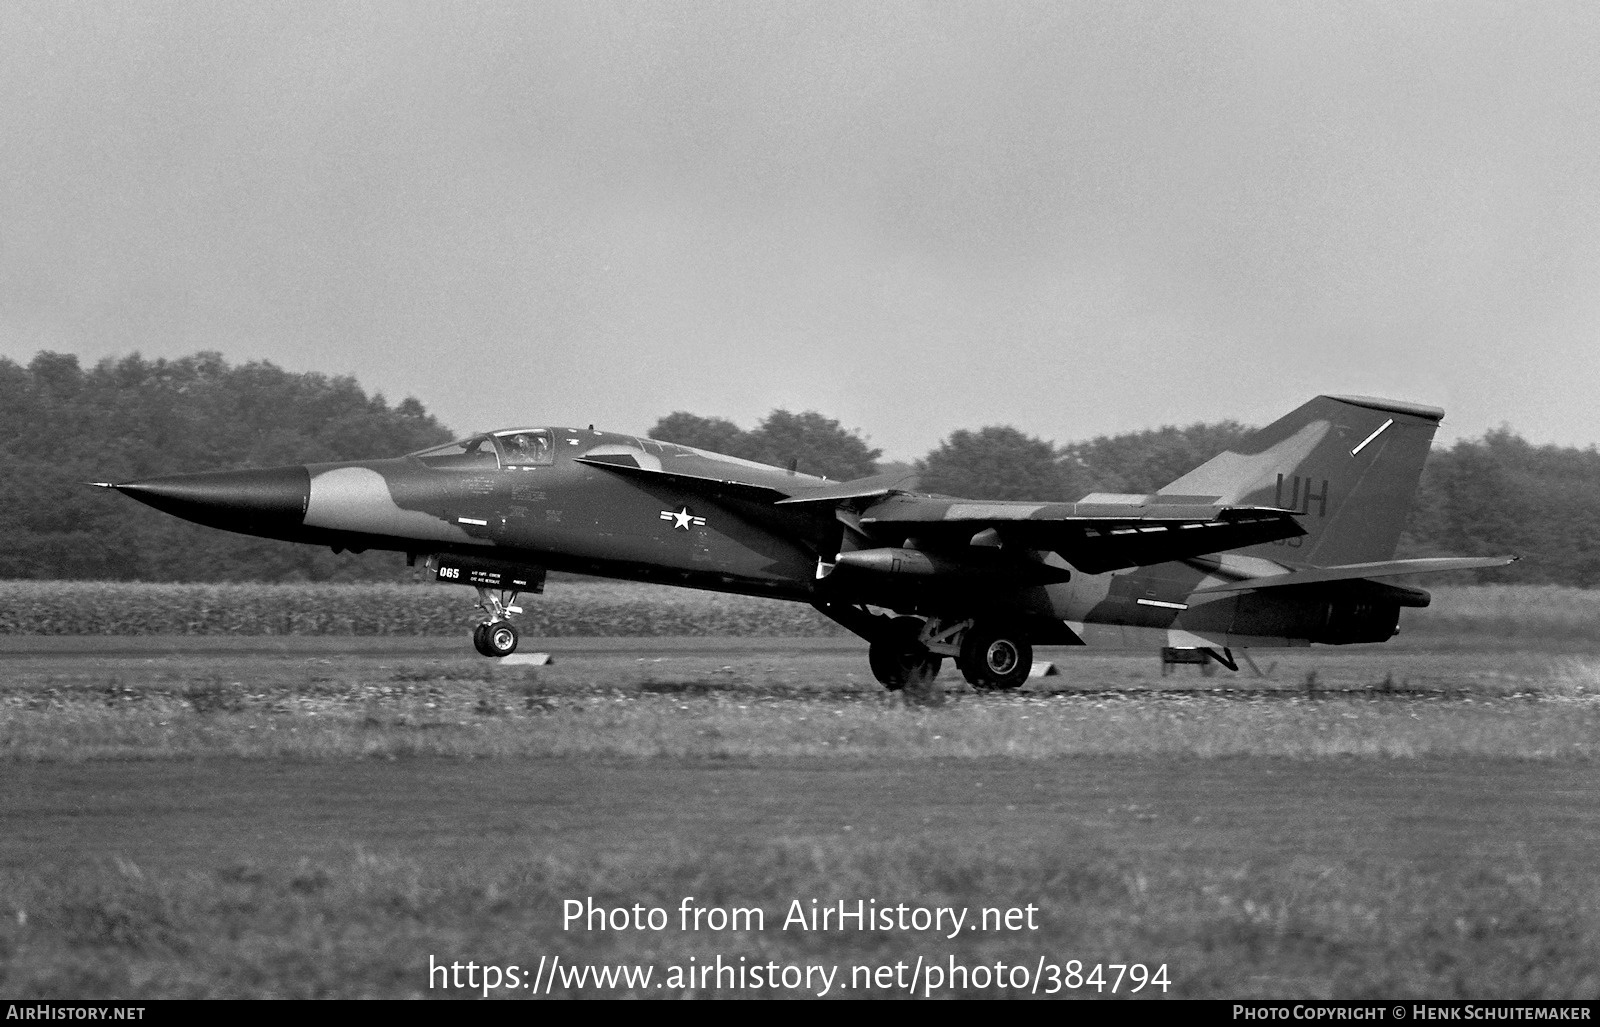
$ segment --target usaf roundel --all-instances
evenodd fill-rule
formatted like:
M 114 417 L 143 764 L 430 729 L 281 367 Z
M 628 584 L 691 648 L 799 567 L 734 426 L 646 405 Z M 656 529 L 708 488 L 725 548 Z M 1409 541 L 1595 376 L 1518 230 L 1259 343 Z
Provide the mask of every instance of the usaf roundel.
M 660 512 L 660 519 L 666 521 L 673 521 L 675 529 L 689 530 L 690 526 L 704 526 L 706 522 L 704 517 L 695 516 L 691 514 L 688 507 L 684 506 L 680 511 L 664 510 Z

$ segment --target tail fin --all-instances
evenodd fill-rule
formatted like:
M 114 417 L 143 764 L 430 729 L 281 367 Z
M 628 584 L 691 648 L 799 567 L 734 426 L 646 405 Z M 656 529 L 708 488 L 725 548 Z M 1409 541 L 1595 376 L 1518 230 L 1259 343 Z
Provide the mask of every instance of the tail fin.
M 1389 560 L 1394 556 L 1442 410 L 1409 403 L 1361 397 L 1319 396 L 1160 490 L 1162 496 L 1207 497 L 1208 501 L 1280 507 L 1297 511 L 1306 536 L 1242 549 L 1244 554 L 1321 566 Z

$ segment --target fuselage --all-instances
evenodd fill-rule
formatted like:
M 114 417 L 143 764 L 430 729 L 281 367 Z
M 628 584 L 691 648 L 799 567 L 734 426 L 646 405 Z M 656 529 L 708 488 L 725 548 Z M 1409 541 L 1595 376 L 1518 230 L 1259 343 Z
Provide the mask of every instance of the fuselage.
M 770 496 L 829 485 L 826 479 L 636 436 L 567 427 L 505 429 L 400 458 L 170 477 L 118 486 L 129 495 L 179 516 L 229 530 L 356 551 L 379 548 L 419 555 L 478 556 L 556 570 L 825 604 L 870 605 L 919 614 L 977 611 L 1018 623 L 1034 640 L 1122 647 L 1303 645 L 1309 642 L 1380 641 L 1393 633 L 1401 600 L 1324 589 L 1267 596 L 1231 593 L 1197 595 L 1197 591 L 1232 579 L 1226 560 L 1186 560 L 1099 574 L 1076 572 L 1053 552 L 1005 553 L 976 546 L 935 566 L 919 555 L 917 538 L 895 535 L 867 539 L 845 527 L 848 518 L 773 502 Z M 842 555 L 865 547 L 870 561 Z

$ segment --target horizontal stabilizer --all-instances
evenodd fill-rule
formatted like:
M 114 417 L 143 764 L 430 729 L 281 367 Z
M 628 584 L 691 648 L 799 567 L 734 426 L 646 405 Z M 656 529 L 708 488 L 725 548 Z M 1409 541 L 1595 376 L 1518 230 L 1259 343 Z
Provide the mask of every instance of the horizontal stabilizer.
M 1519 558 L 1513 556 L 1472 558 L 1456 557 L 1396 560 L 1351 564 L 1329 567 L 1299 567 L 1280 574 L 1252 577 L 1195 590 L 1194 595 L 1324 583 L 1338 581 L 1390 577 L 1414 574 L 1490 568 L 1505 566 Z

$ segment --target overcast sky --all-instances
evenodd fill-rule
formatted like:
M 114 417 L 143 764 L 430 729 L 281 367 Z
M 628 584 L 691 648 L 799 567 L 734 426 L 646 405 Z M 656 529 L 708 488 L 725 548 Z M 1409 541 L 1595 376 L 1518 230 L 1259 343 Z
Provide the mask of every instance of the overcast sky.
M 1005 423 L 1058 442 L 1161 424 L 1230 418 L 1262 424 L 1320 391 L 1387 396 L 1444 405 L 1447 438 L 1474 437 L 1504 422 L 1533 441 L 1593 445 L 1600 427 L 1600 3 L 1178 3 L 599 2 L 486 4 L 0 3 L 0 354 L 25 363 L 38 350 L 173 357 L 203 349 L 356 378 L 395 401 L 414 394 L 458 433 L 515 423 L 590 424 L 639 433 L 679 408 L 752 425 L 774 407 L 818 410 L 862 431 L 891 458 L 917 458 L 956 428 Z

